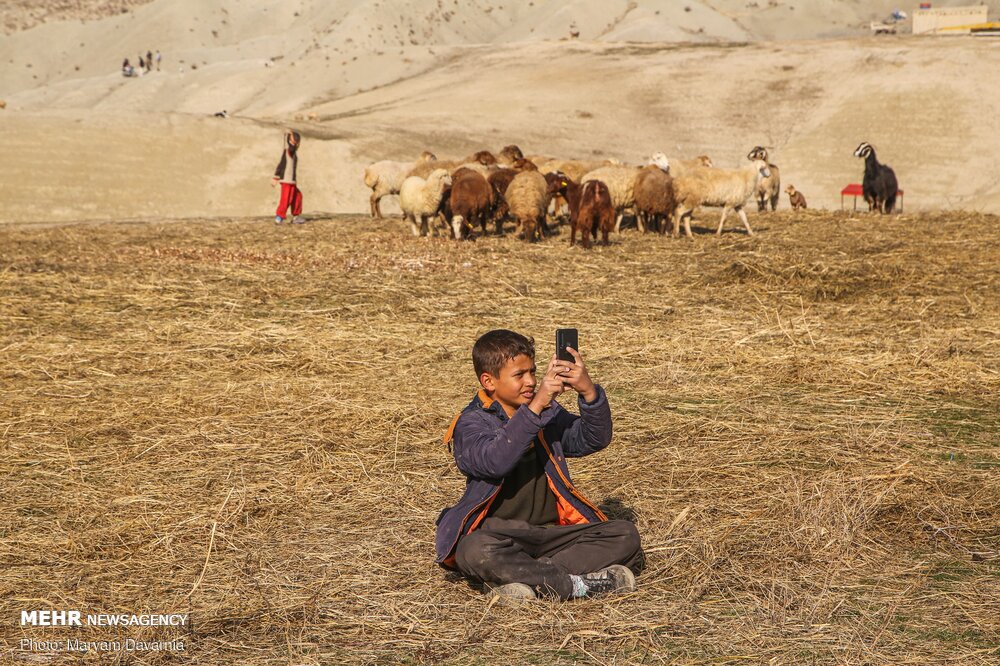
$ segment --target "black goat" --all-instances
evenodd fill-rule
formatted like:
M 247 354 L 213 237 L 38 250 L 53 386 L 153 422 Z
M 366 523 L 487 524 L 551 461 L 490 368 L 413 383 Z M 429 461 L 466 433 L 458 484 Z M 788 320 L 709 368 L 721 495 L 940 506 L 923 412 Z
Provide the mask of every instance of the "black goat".
M 869 211 L 876 208 L 881 213 L 892 213 L 898 192 L 898 181 L 892 168 L 877 161 L 874 148 L 868 142 L 862 142 L 855 151 L 854 156 L 865 159 L 865 170 L 862 187 L 864 199 L 869 205 Z

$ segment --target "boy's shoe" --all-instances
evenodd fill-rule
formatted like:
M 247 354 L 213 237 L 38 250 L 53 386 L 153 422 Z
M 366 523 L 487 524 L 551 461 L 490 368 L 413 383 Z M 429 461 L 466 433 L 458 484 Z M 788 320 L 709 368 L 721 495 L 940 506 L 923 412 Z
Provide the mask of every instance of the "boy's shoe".
M 518 600 L 530 600 L 537 599 L 537 595 L 532 587 L 523 583 L 512 583 L 500 585 L 486 583 L 487 598 L 491 599 L 495 597 L 499 597 Z
M 635 577 L 631 570 L 619 563 L 581 576 L 586 587 L 588 597 L 602 594 L 631 592 L 636 589 Z
M 275 224 L 281 224 L 284 222 L 284 218 L 281 216 L 276 216 L 275 219 Z
M 291 222 L 293 224 L 303 224 L 307 221 L 304 217 L 300 216 L 294 216 L 294 217 Z

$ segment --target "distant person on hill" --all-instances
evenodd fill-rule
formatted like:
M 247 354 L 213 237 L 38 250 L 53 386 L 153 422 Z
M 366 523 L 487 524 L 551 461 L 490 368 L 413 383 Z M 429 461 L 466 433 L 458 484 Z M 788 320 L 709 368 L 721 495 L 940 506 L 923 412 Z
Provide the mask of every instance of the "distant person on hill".
M 280 182 L 281 192 L 279 204 L 276 211 L 275 224 L 282 224 L 285 220 L 285 215 L 289 206 L 291 206 L 293 217 L 290 223 L 297 224 L 305 223 L 305 219 L 301 216 L 303 199 L 302 191 L 297 187 L 296 177 L 297 173 L 297 151 L 301 140 L 300 133 L 293 131 L 286 131 L 284 137 L 284 146 L 281 158 L 272 179 L 272 187 Z
M 156 51 L 155 57 L 156 67 L 157 71 L 160 71 L 161 59 L 161 54 L 159 50 Z
M 139 59 L 139 70 L 138 70 L 140 75 L 144 73 L 146 69 L 146 64 L 142 56 L 140 54 Z
M 153 55 L 151 51 L 147 50 L 146 59 L 147 71 L 152 71 L 153 65 Z
M 494 330 L 481 335 L 472 348 L 472 360 L 482 388 L 453 422 L 445 436 L 460 472 L 466 477 L 465 492 L 457 504 L 442 511 L 437 519 L 436 561 L 445 568 L 457 570 L 474 581 L 485 583 L 491 595 L 530 600 L 539 596 L 564 600 L 632 590 L 644 558 L 635 524 L 625 520 L 609 520 L 573 486 L 566 460 L 595 453 L 607 447 L 612 437 L 612 415 L 605 391 L 593 382 L 578 350 L 567 348 L 574 362 L 551 358 L 542 378 L 536 380 L 534 340 L 509 330 Z M 569 388 L 578 393 L 579 417 L 562 408 L 554 399 Z
M 133 75 L 133 68 L 130 63 L 128 58 L 124 58 L 122 65 L 122 72 L 123 76 L 130 77 Z

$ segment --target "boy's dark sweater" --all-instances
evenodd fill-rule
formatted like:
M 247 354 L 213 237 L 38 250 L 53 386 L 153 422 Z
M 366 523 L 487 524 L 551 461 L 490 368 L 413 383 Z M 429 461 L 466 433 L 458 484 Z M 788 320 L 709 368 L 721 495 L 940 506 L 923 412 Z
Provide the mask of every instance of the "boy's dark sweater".
M 500 491 L 490 508 L 488 516 L 507 519 L 520 520 L 533 525 L 557 524 L 559 519 L 556 498 L 548 484 L 545 472 L 545 463 L 547 458 L 537 442 L 521 459 L 518 464 L 503 480 Z

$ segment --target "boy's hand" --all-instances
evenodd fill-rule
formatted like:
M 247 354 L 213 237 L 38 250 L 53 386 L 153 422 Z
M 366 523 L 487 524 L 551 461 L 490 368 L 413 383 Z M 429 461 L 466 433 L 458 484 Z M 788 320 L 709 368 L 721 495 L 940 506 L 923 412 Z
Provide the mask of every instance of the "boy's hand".
M 271 180 L 271 186 L 274 187 L 276 186 L 279 180 L 279 176 L 273 176 Z
M 557 373 L 565 384 L 579 393 L 587 403 L 593 402 L 597 396 L 596 386 L 590 377 L 581 355 L 577 350 L 567 346 L 566 349 L 574 359 L 574 363 L 559 360 L 555 361 Z
M 545 374 L 542 379 L 535 388 L 535 395 L 529 403 L 527 407 L 537 415 L 540 415 L 543 409 L 547 408 L 555 398 L 562 394 L 566 389 L 564 381 L 557 368 L 557 359 L 553 357 L 548 366 Z

